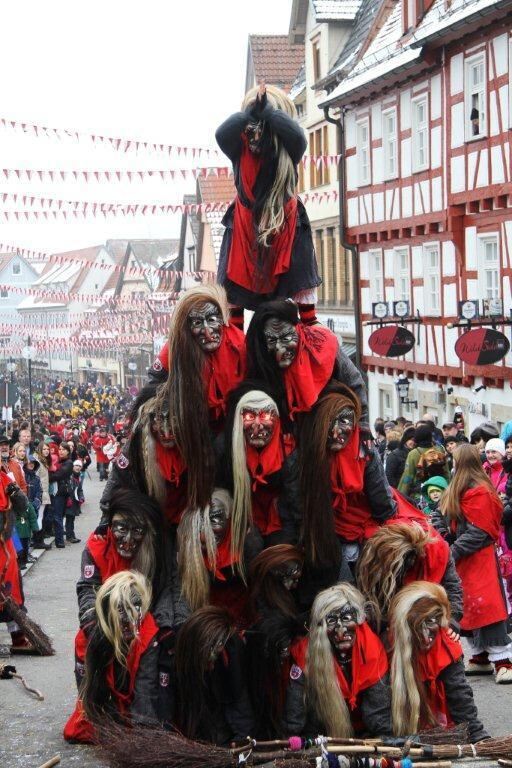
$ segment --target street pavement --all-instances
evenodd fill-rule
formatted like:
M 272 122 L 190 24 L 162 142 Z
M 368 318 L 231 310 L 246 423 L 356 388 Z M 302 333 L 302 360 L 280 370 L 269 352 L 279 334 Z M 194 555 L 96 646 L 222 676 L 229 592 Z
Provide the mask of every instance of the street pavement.
M 97 480 L 97 473 L 91 469 L 92 479 L 86 479 L 84 490 L 86 498 L 82 513 L 76 520 L 76 533 L 83 543 L 45 552 L 24 579 L 26 603 L 30 615 L 42 625 L 54 642 L 56 656 L 49 658 L 27 657 L 14 657 L 18 672 L 26 677 L 28 684 L 41 690 L 45 698 L 43 702 L 38 702 L 25 692 L 18 680 L 0 681 L 0 768 L 37 768 L 56 754 L 61 754 L 61 767 L 100 768 L 105 765 L 99 758 L 93 747 L 66 744 L 62 737 L 62 729 L 74 706 L 76 693 L 73 671 L 73 643 L 78 624 L 75 585 L 79 573 L 81 552 L 87 536 L 95 528 L 100 516 L 98 502 L 104 485 Z M 493 737 L 512 733 L 512 686 L 497 686 L 491 677 L 479 677 L 471 680 L 481 718 Z M 11 641 L 4 624 L 0 624 L 0 644 Z M 465 765 L 471 766 L 472 761 L 466 760 Z

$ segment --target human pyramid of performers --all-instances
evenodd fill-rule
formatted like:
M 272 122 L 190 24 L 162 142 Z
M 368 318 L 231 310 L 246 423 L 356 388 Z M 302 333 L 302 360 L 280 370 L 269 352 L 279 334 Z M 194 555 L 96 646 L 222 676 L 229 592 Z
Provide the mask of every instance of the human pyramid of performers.
M 487 738 L 466 679 L 459 633 L 492 624 L 504 631 L 507 608 L 500 594 L 490 595 L 485 617 L 475 595 L 475 579 L 461 582 L 448 544 L 419 509 L 389 486 L 369 428 L 367 398 L 361 373 L 343 352 L 334 333 L 316 321 L 315 305 L 318 276 L 310 226 L 304 207 L 296 195 L 297 166 L 307 145 L 291 100 L 276 87 L 262 85 L 247 93 L 241 111 L 228 118 L 217 131 L 217 141 L 232 163 L 238 196 L 224 217 L 225 232 L 216 284 L 200 284 L 184 293 L 175 307 L 167 341 L 131 411 L 129 441 L 114 463 L 101 500 L 102 521 L 86 542 L 77 589 L 80 627 L 75 642 L 78 703 L 65 728 L 66 740 L 109 743 L 104 724 L 113 721 L 127 728 L 127 751 L 136 728 L 147 732 L 147 749 L 158 754 L 153 727 L 219 746 L 252 739 L 325 736 L 405 737 L 433 727 L 467 723 L 471 743 Z M 489 519 L 500 515 L 498 497 L 486 490 Z M 485 568 L 498 570 L 492 544 Z

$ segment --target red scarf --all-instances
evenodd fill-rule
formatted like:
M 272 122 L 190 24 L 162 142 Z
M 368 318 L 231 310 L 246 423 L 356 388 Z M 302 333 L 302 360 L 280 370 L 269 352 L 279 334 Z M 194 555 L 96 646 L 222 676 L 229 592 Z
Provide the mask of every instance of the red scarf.
M 203 379 L 208 400 L 208 405 L 214 420 L 219 420 L 225 415 L 227 395 L 242 381 L 245 375 L 246 362 L 245 336 L 242 331 L 231 325 L 223 326 L 222 340 L 218 350 L 206 356 L 203 372 Z
M 295 327 L 299 340 L 296 357 L 291 364 L 284 372 L 284 381 L 290 418 L 296 413 L 309 411 L 316 402 L 320 393 L 332 377 L 336 357 L 339 347 L 335 334 L 325 327 L 318 325 L 309 327 L 299 323 Z
M 115 545 L 115 540 L 111 529 L 109 528 L 105 538 L 100 538 L 93 533 L 89 537 L 86 547 L 94 561 L 100 573 L 101 582 L 103 583 L 111 576 L 121 571 L 130 569 L 131 563 L 131 559 L 122 557 L 117 551 Z
M 232 566 L 239 562 L 239 558 L 236 554 L 232 558 L 231 549 L 231 523 L 229 523 L 228 529 L 223 540 L 217 547 L 215 565 L 215 572 L 211 571 L 211 566 L 208 560 L 207 554 L 203 551 L 203 557 L 206 567 L 210 572 L 215 580 L 224 582 L 228 580 L 222 570 Z
M 443 681 L 438 678 L 443 670 L 460 659 L 464 653 L 460 642 L 452 640 L 448 637 L 446 629 L 442 628 L 439 632 L 433 645 L 428 652 L 418 654 L 416 661 L 419 678 L 425 685 L 429 705 L 439 724 L 445 726 L 451 725 L 450 713 L 447 705 L 445 689 Z M 421 728 L 427 727 L 425 723 L 420 723 Z
M 485 531 L 494 541 L 498 540 L 503 512 L 503 505 L 496 495 L 491 493 L 486 486 L 479 485 L 474 488 L 469 489 L 461 496 L 460 505 L 462 514 L 469 523 Z M 451 525 L 452 531 L 456 531 L 456 521 L 452 521 Z
M 330 456 L 330 480 L 333 497 L 332 505 L 334 512 L 336 534 L 349 541 L 359 541 L 364 538 L 366 529 L 371 519 L 371 511 L 362 493 L 364 481 L 365 458 L 360 455 L 360 442 L 359 427 L 356 426 L 346 447 Z
M 246 457 L 247 465 L 252 481 L 252 512 L 254 523 L 264 537 L 282 529 L 282 525 L 277 505 L 278 489 L 268 486 L 267 477 L 280 470 L 284 462 L 285 456 L 289 456 L 295 447 L 293 437 L 289 435 L 281 435 L 280 427 L 276 427 L 270 443 L 260 452 L 250 446 L 246 446 Z
M 357 626 L 355 642 L 352 649 L 351 668 L 352 678 L 350 682 L 344 676 L 342 666 L 337 661 L 333 653 L 333 666 L 343 698 L 347 701 L 351 709 L 355 709 L 358 703 L 357 698 L 362 691 L 378 683 L 384 676 L 388 670 L 388 660 L 383 644 L 366 622 Z M 293 660 L 301 669 L 305 671 L 309 638 L 305 637 L 292 644 L 291 653 Z
M 142 656 L 151 644 L 158 632 L 158 627 L 152 616 L 149 612 L 143 619 L 138 635 L 132 643 L 126 658 L 128 677 L 128 690 L 125 694 L 116 690 L 115 686 L 114 663 L 112 662 L 107 666 L 106 679 L 109 687 L 115 697 L 118 710 L 121 715 L 128 715 L 130 706 L 132 702 L 136 680 L 138 670 Z
M 180 452 L 177 446 L 170 448 L 165 447 L 157 440 L 155 440 L 157 465 L 161 475 L 169 482 L 176 486 L 180 485 L 180 479 L 186 469 L 186 465 Z
M 443 578 L 447 567 L 450 555 L 449 545 L 439 535 L 434 529 L 429 529 L 434 540 L 425 546 L 423 557 L 417 560 L 413 567 L 408 570 L 404 577 L 403 582 L 405 586 L 419 580 L 423 580 L 432 583 L 441 584 Z
M 252 207 L 255 200 L 253 191 L 261 166 L 261 157 L 252 153 L 249 149 L 246 136 L 242 134 L 242 150 L 239 164 L 241 192 L 251 207 L 244 206 L 237 194 L 235 201 L 233 232 L 228 260 L 227 275 L 230 280 L 250 291 L 260 294 L 270 293 L 275 290 L 279 276 L 289 271 L 297 221 L 297 199 L 294 195 L 284 205 L 285 220 L 281 230 L 273 236 L 269 249 L 263 249 L 258 243 Z
M 266 477 L 278 471 L 282 467 L 284 459 L 284 453 L 280 425 L 277 424 L 269 444 L 260 451 L 246 444 L 246 458 L 247 466 L 252 482 L 252 489 L 253 493 L 257 491 L 259 485 L 267 485 Z

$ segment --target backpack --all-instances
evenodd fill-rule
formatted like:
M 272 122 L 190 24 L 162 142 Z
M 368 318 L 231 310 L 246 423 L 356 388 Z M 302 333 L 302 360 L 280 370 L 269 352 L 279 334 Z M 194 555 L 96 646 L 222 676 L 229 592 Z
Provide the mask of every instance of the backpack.
M 416 482 L 422 483 L 431 478 L 437 476 L 445 476 L 446 468 L 447 454 L 438 448 L 433 447 L 428 449 L 422 453 L 418 462 L 416 472 Z

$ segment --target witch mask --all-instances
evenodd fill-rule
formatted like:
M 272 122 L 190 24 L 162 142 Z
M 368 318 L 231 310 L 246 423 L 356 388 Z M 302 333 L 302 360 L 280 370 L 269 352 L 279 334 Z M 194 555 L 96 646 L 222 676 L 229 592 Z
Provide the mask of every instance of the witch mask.
M 134 524 L 123 516 L 116 513 L 113 517 L 111 527 L 117 553 L 122 557 L 128 559 L 132 559 L 136 554 L 141 545 L 147 530 L 142 524 Z
M 296 357 L 299 339 L 298 334 L 293 324 L 286 321 L 275 318 L 271 318 L 265 323 L 264 330 L 264 335 L 267 351 L 274 356 L 278 366 L 281 369 L 286 369 L 292 364 Z
M 222 340 L 223 326 L 223 322 L 220 308 L 212 302 L 206 302 L 198 304 L 195 308 L 191 310 L 188 316 L 189 327 L 194 340 L 203 351 L 210 354 L 218 350 Z

